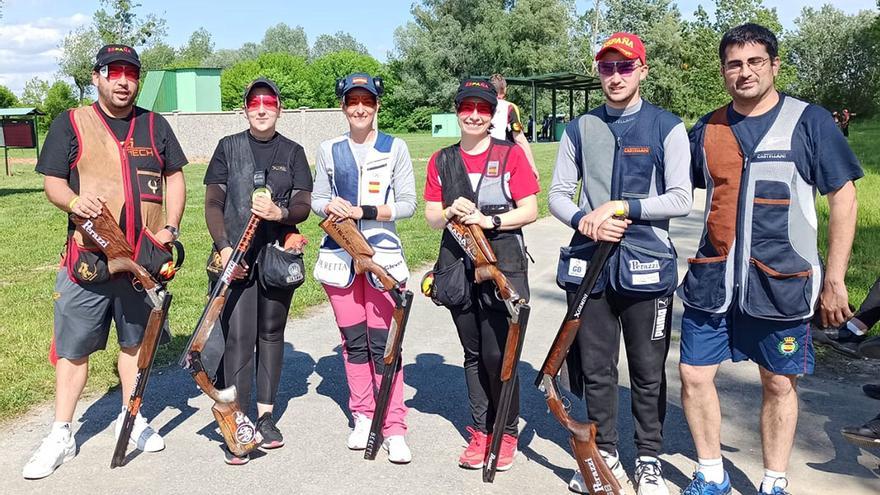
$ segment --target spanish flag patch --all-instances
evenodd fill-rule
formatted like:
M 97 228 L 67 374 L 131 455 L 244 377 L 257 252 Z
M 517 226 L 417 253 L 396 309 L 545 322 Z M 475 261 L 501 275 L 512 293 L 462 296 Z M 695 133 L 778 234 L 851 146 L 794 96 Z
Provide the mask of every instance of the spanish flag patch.
M 370 181 L 368 185 L 368 189 L 369 193 L 373 193 L 373 194 L 381 192 L 380 191 L 380 182 L 376 181 Z

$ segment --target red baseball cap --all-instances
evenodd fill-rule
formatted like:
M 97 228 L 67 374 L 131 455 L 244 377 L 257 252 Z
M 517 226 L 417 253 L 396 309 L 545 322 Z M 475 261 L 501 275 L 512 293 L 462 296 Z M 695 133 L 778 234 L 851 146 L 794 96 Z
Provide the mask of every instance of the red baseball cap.
M 637 35 L 625 32 L 616 32 L 609 37 L 602 45 L 595 58 L 597 61 L 610 50 L 614 50 L 620 53 L 629 59 L 637 59 L 646 65 L 646 50 L 641 40 Z

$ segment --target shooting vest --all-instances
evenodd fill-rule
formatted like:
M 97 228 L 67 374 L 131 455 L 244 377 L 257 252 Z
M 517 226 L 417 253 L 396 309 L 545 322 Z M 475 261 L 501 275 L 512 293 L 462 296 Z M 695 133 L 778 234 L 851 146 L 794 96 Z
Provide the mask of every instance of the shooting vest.
M 608 117 L 604 104 L 567 125 L 566 132 L 574 145 L 576 162 L 582 184 L 581 194 L 587 194 L 586 212 L 611 200 L 631 200 L 657 196 L 664 191 L 664 140 L 672 128 L 681 123 L 677 117 L 643 100 L 634 124 L 617 138 L 607 123 Z M 676 252 L 668 233 L 669 220 L 648 220 L 632 219 L 623 239 L 611 254 L 605 269 L 592 293 L 602 292 L 609 283 L 615 291 L 634 297 L 654 298 L 672 294 L 677 284 Z M 557 280 L 560 287 L 570 291 L 576 290 L 586 272 L 587 265 L 597 244 L 576 230 L 570 245 L 561 249 Z
M 817 218 L 815 208 L 815 190 L 800 174 L 792 152 L 792 143 L 797 124 L 808 104 L 804 102 L 785 95 L 776 119 L 753 151 L 742 150 L 728 122 L 727 107 L 720 108 L 711 115 L 698 141 L 704 160 L 703 172 L 707 183 L 706 225 L 696 257 L 688 260 L 689 268 L 679 294 L 686 306 L 713 313 L 725 313 L 734 304 L 752 317 L 788 321 L 804 320 L 811 317 L 821 288 L 821 264 L 817 248 Z
M 458 197 L 464 197 L 473 201 L 484 215 L 497 215 L 511 210 L 517 206 L 509 194 L 507 185 L 510 175 L 507 171 L 507 163 L 512 149 L 516 144 L 492 138 L 485 164 L 476 185 L 472 184 L 458 144 L 442 149 L 436 159 L 441 185 L 443 208 L 449 207 Z M 529 292 L 527 276 L 527 261 L 522 229 L 501 231 L 485 230 L 485 234 L 497 259 L 497 266 L 506 276 L 520 296 L 528 302 Z M 440 252 L 435 270 L 441 270 L 455 263 L 465 262 L 469 280 L 473 281 L 473 265 L 461 247 L 448 230 L 444 229 L 441 239 Z M 494 295 L 494 285 L 490 282 L 481 284 L 481 298 L 485 304 L 497 305 L 501 311 L 506 311 Z
M 149 242 L 155 245 L 144 247 L 164 249 L 151 235 L 164 227 L 163 200 L 163 176 L 164 162 L 156 147 L 154 129 L 155 114 L 151 112 L 135 113 L 132 117 L 127 135 L 123 141 L 119 141 L 96 104 L 71 110 L 69 116 L 77 140 L 78 154 L 71 166 L 78 174 L 78 194 L 90 193 L 104 197 L 107 201 L 106 206 L 115 217 L 136 255 L 141 252 L 142 243 Z M 94 268 L 90 262 L 85 267 L 81 262 L 81 252 L 97 253 L 99 249 L 91 239 L 85 238 L 69 224 L 69 237 L 66 250 L 65 259 L 70 275 L 76 270 L 81 271 L 80 281 L 88 281 Z
M 378 131 L 375 143 L 369 151 L 363 164 L 358 164 L 351 150 L 347 133 L 330 144 L 332 160 L 325 165 L 333 196 L 343 197 L 353 205 L 378 206 L 393 203 L 395 199 L 393 187 L 393 172 L 394 163 L 392 151 L 395 138 Z M 375 252 L 373 261 L 382 266 L 398 281 L 404 282 L 410 277 L 404 256 L 401 242 L 397 234 L 394 221 L 358 220 L 357 225 Z M 354 280 L 355 274 L 351 256 L 326 234 L 322 241 L 313 274 L 318 281 L 331 286 L 343 288 L 350 286 Z M 375 288 L 382 290 L 382 284 L 370 273 L 367 278 Z

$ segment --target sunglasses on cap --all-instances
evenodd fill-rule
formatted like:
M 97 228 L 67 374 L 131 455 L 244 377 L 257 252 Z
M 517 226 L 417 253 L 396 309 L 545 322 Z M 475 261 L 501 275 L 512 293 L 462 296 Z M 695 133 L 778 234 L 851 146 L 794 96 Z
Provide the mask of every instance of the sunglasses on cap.
M 348 108 L 356 107 L 361 103 L 364 107 L 373 108 L 377 107 L 377 98 L 371 94 L 365 94 L 358 92 L 360 93 L 353 94 L 349 93 L 344 96 L 344 103 Z
M 457 112 L 460 115 L 469 115 L 476 111 L 480 115 L 485 115 L 489 116 L 493 114 L 492 107 L 488 102 L 482 101 L 465 100 L 458 105 Z
M 280 107 L 279 100 L 277 96 L 273 94 L 253 94 L 248 96 L 246 103 L 246 107 L 248 111 L 259 111 L 261 107 L 270 110 L 278 110 Z
M 99 72 L 100 75 L 109 80 L 117 80 L 124 77 L 129 81 L 138 82 L 140 75 L 140 69 L 131 65 L 119 64 L 111 64 L 100 67 Z
M 599 73 L 604 76 L 611 76 L 616 72 L 623 76 L 630 76 L 639 66 L 637 60 L 623 60 L 619 61 L 597 61 L 597 68 Z

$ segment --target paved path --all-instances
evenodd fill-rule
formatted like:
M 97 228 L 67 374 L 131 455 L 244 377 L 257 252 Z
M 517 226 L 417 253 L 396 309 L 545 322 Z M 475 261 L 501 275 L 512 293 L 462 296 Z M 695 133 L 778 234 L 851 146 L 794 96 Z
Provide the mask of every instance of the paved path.
M 276 409 L 288 444 L 280 450 L 259 455 L 244 467 L 225 466 L 208 399 L 199 393 L 188 374 L 174 367 L 156 371 L 151 379 L 144 411 L 167 440 L 164 452 L 131 456 L 128 466 L 110 471 L 109 463 L 113 447 L 112 422 L 120 404 L 119 391 L 82 401 L 75 426 L 79 455 L 44 481 L 24 481 L 19 471 L 44 434 L 53 414 L 49 405 L 0 428 L 0 449 L 7 457 L 0 467 L 0 494 L 37 493 L 260 493 L 266 490 L 308 494 L 365 493 L 567 493 L 566 484 L 576 466 L 570 456 L 564 431 L 548 414 L 541 394 L 531 384 L 564 314 L 564 296 L 554 283 L 558 247 L 569 239 L 569 231 L 550 218 L 527 228 L 527 243 L 537 262 L 531 269 L 533 311 L 519 371 L 523 385 L 520 454 L 512 471 L 498 474 L 494 485 L 482 484 L 480 472 L 458 469 L 456 459 L 466 442 L 463 436 L 468 420 L 461 350 L 447 311 L 418 296 L 411 318 L 405 348 L 405 377 L 413 462 L 405 467 L 389 464 L 383 452 L 375 462 L 363 461 L 361 453 L 346 450 L 348 428 L 346 386 L 334 320 L 327 304 L 288 324 L 284 372 Z M 838 432 L 843 425 L 859 423 L 876 414 L 878 403 L 863 397 L 859 389 L 866 376 L 837 379 L 822 371 L 801 381 L 801 417 L 790 472 L 794 494 L 880 494 L 877 452 L 861 450 L 843 441 Z M 737 493 L 755 493 L 754 481 L 762 475 L 757 412 L 761 394 L 755 365 L 727 363 L 717 378 L 724 410 L 723 450 Z M 671 486 L 683 487 L 691 475 L 695 455 L 679 400 L 678 349 L 675 341 L 668 362 L 670 404 L 666 422 L 665 471 Z M 620 383 L 622 458 L 630 474 L 635 453 L 630 441 L 634 429 L 629 412 L 629 390 L 624 371 Z M 698 212 L 675 224 L 675 237 L 682 260 L 694 252 L 702 215 Z M 583 405 L 574 405 L 576 416 L 583 417 Z

